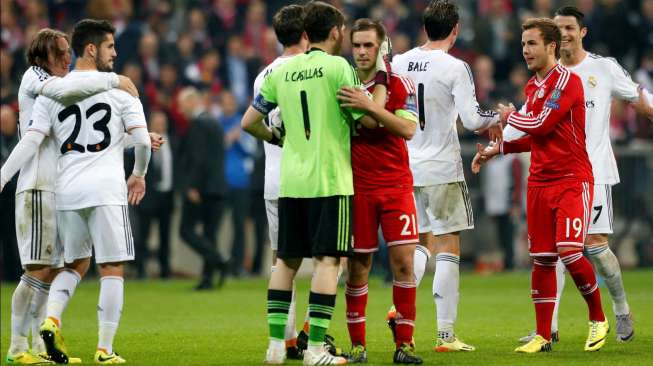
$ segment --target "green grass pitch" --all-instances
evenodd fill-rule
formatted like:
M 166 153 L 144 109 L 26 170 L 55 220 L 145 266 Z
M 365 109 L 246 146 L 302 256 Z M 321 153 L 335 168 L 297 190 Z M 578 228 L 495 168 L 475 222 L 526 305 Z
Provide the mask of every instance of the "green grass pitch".
M 534 316 L 529 294 L 529 272 L 521 272 L 484 277 L 462 272 L 460 304 L 456 331 L 463 340 L 478 347 L 476 352 L 462 354 L 437 354 L 432 351 L 435 323 L 434 306 L 431 296 L 431 276 L 427 275 L 418 293 L 416 340 L 418 353 L 424 358 L 425 364 L 457 365 L 554 365 L 653 365 L 653 270 L 625 272 L 624 277 L 629 301 L 636 320 L 636 337 L 632 343 L 618 344 L 614 338 L 614 318 L 607 290 L 602 287 L 603 303 L 613 329 L 604 348 L 596 353 L 582 352 L 587 330 L 585 304 L 568 276 L 560 313 L 560 328 L 561 340 L 550 354 L 520 355 L 513 353 L 517 338 L 534 329 Z M 201 293 L 192 291 L 193 281 L 127 281 L 123 314 L 114 347 L 132 365 L 261 365 L 264 356 L 268 334 L 265 313 L 266 279 L 228 281 L 223 290 Z M 99 288 L 97 280 L 85 280 L 78 289 L 63 318 L 63 333 L 71 354 L 91 363 L 97 339 L 96 306 Z M 370 283 L 370 295 L 367 313 L 368 356 L 371 365 L 391 365 L 393 348 L 384 318 L 391 301 L 391 287 L 384 287 L 378 280 Z M 9 341 L 11 296 L 15 283 L 3 283 L 1 287 L 1 341 L 3 365 Z M 344 292 L 341 285 L 338 294 L 337 307 L 330 331 L 340 347 L 349 348 L 344 311 Z M 298 282 L 298 311 L 300 320 L 304 316 L 308 294 L 309 280 L 303 279 Z M 301 365 L 300 361 L 287 361 L 288 365 Z

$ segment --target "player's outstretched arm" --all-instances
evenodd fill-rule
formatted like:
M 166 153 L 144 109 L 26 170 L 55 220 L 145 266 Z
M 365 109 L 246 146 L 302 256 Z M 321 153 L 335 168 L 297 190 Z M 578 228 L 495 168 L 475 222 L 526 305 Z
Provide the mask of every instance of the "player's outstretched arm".
M 241 126 L 246 132 L 259 139 L 278 145 L 282 144 L 282 136 L 276 136 L 271 129 L 268 128 L 263 121 L 266 116 L 251 105 L 246 111 L 241 121 Z
M 59 102 L 65 105 L 73 104 L 90 96 L 115 88 L 119 88 L 129 93 L 133 96 L 138 97 L 138 92 L 132 81 L 127 77 L 113 73 L 97 72 L 90 72 L 85 74 L 85 78 L 63 78 L 52 76 L 45 80 L 37 93 Z
M 637 101 L 630 104 L 633 106 L 637 113 L 647 117 L 653 122 L 653 95 L 640 86 L 638 90 L 639 97 Z
M 12 151 L 5 163 L 0 170 L 0 192 L 4 187 L 23 166 L 35 156 L 38 150 L 46 135 L 38 131 L 30 130 L 22 137 L 20 141 Z
M 152 151 L 156 152 L 159 151 L 161 146 L 167 142 L 167 140 L 163 138 L 160 134 L 153 132 L 149 132 L 151 147 Z M 131 134 L 126 134 L 124 142 L 126 148 L 131 148 L 135 146 L 133 139 Z
M 489 127 L 499 122 L 499 114 L 491 110 L 483 110 L 477 101 L 475 93 L 475 88 L 471 72 L 467 63 L 460 63 L 457 69 L 453 88 L 452 91 L 455 107 L 459 115 L 464 128 L 471 131 L 485 130 Z

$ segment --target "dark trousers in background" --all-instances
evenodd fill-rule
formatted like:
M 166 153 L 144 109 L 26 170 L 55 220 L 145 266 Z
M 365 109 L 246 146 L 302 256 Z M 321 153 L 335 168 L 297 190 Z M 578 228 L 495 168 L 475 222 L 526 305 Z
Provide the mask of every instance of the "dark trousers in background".
M 141 209 L 137 205 L 136 212 L 136 249 L 135 264 L 137 268 L 138 278 L 145 278 L 146 274 L 146 265 L 149 254 L 147 242 L 152 222 L 157 220 L 158 224 L 159 243 L 158 248 L 158 258 L 161 278 L 168 278 L 170 275 L 170 225 L 173 208 L 173 200 L 174 196 L 172 191 L 168 192 L 148 192 L 155 203 L 151 208 Z
M 200 204 L 195 204 L 185 199 L 183 204 L 180 234 L 182 238 L 196 253 L 202 257 L 204 261 L 202 275 L 202 282 L 205 284 L 211 284 L 214 271 L 224 265 L 224 261 L 217 249 L 217 239 L 218 227 L 221 220 L 224 208 L 224 202 L 222 197 L 218 196 L 202 196 L 202 200 Z M 202 234 L 198 235 L 196 225 L 202 223 Z
M 258 275 L 262 274 L 263 259 L 266 252 L 267 235 L 267 218 L 266 214 L 265 201 L 263 198 L 263 190 L 254 190 L 250 192 L 251 202 L 250 209 L 251 207 L 250 215 L 253 219 L 255 228 L 255 244 L 253 256 L 253 261 L 251 270 L 253 274 Z
M 15 179 L 8 184 L 0 195 L 0 266 L 1 278 L 6 281 L 14 282 L 19 280 L 22 273 L 16 238 L 15 225 Z
M 499 242 L 504 252 L 504 269 L 510 270 L 514 268 L 514 255 L 513 242 L 514 228 L 511 216 L 510 214 L 503 214 L 491 217 L 495 223 L 498 235 Z
M 233 227 L 233 239 L 231 248 L 230 269 L 231 274 L 235 277 L 240 277 L 243 273 L 244 252 L 245 242 L 245 221 L 249 213 L 251 200 L 250 193 L 251 191 L 247 188 L 229 188 L 228 202 L 231 210 Z

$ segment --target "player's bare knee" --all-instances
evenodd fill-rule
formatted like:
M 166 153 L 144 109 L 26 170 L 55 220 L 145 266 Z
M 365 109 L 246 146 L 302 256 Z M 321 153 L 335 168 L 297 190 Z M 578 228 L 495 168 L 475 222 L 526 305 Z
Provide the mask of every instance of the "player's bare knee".
M 371 268 L 372 264 L 372 258 L 371 254 L 363 254 L 357 253 L 347 261 L 347 266 L 348 272 L 347 283 L 354 285 L 360 285 L 364 284 L 368 282 L 369 272 Z
M 459 232 L 440 235 L 435 236 L 435 253 L 450 253 L 456 255 L 460 255 L 460 236 Z
M 85 258 L 79 259 L 76 260 L 71 263 L 66 263 L 65 268 L 71 269 L 75 271 L 79 276 L 83 278 L 88 271 L 90 264 L 90 256 L 89 258 Z
M 111 263 L 105 263 L 99 264 L 99 272 L 101 277 L 111 276 L 120 277 L 124 277 L 124 262 L 113 262 Z
M 25 274 L 29 276 L 37 279 L 46 283 L 50 283 L 55 275 L 56 275 L 57 271 L 50 266 L 46 265 L 37 265 L 31 264 L 25 266 Z
M 593 248 L 602 247 L 608 246 L 608 235 L 606 234 L 588 234 L 586 239 L 585 242 L 585 246 L 589 248 Z

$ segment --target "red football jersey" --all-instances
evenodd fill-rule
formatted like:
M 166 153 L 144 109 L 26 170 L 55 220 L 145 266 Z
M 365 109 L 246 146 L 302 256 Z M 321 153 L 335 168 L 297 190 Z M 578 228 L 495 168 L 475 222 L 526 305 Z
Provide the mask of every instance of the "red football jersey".
M 355 193 L 391 194 L 395 193 L 412 192 L 413 180 L 409 165 L 408 149 L 404 138 L 393 134 L 383 127 L 368 129 L 358 124 L 352 136 L 352 160 L 353 178 Z M 415 99 L 415 89 L 411 80 L 393 73 L 390 80 L 385 108 L 393 113 L 398 110 L 404 110 L 414 114 L 417 121 L 417 111 Z M 374 80 L 364 85 L 372 93 L 374 86 Z
M 558 63 L 541 82 L 535 76 L 530 79 L 525 88 L 527 99 L 525 107 L 526 115 L 519 112 L 512 112 L 508 118 L 508 124 L 528 134 L 517 140 L 503 143 L 501 147 L 503 153 L 531 151 L 529 186 L 542 186 L 554 184 L 567 180 L 593 182 L 592 168 L 586 148 L 585 121 L 585 105 L 582 81 L 578 76 Z

